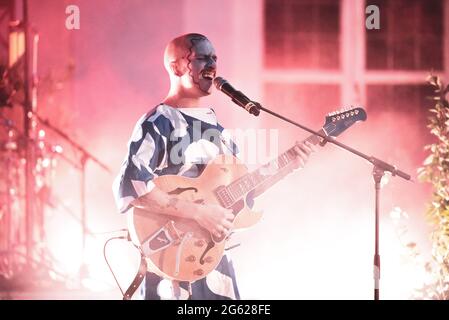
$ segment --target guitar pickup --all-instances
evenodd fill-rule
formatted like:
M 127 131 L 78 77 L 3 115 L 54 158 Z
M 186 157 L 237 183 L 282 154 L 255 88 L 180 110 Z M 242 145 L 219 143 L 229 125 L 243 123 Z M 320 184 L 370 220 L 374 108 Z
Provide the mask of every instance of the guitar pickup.
M 174 222 L 170 220 L 162 227 L 152 235 L 143 241 L 141 245 L 141 249 L 145 256 L 147 257 L 168 247 L 179 240 L 180 237 L 176 230 L 174 226 Z

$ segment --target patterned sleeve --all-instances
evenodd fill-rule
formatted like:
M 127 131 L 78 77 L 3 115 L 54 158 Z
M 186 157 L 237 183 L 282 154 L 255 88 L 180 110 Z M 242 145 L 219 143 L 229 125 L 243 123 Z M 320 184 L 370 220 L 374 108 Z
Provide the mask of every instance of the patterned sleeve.
M 161 162 L 164 157 L 166 150 L 166 141 L 161 135 L 154 121 L 150 121 L 147 114 L 139 119 L 134 129 L 130 140 L 128 144 L 128 152 L 126 157 L 122 164 L 119 174 L 114 181 L 113 186 L 113 191 L 116 204 L 121 213 L 125 212 L 131 207 L 130 203 L 135 199 L 151 191 L 154 187 L 153 178 L 156 176 L 154 172 Z
M 226 148 L 224 153 L 230 153 L 234 155 L 235 157 L 239 158 L 240 154 L 240 151 L 236 143 L 235 143 L 229 130 L 224 128 L 219 124 L 218 123 L 218 127 L 221 133 L 222 141 Z

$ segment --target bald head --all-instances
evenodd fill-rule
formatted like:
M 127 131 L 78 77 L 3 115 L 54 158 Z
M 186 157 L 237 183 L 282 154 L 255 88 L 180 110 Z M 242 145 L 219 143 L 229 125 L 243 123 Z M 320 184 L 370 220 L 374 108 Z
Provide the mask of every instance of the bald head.
M 195 33 L 190 33 L 178 37 L 169 42 L 165 50 L 164 57 L 164 65 L 170 77 L 170 87 L 169 96 L 186 98 L 187 97 L 196 99 L 211 94 L 212 88 L 212 81 L 216 74 L 217 68 L 217 56 L 214 48 L 211 42 L 203 35 Z
M 165 49 L 164 56 L 164 65 L 169 74 L 172 74 L 173 70 L 172 69 L 171 64 L 182 58 L 186 58 L 191 52 L 192 47 L 196 45 L 197 42 L 205 41 L 209 41 L 206 36 L 196 33 L 188 33 L 190 34 L 185 34 L 178 37 L 169 42 Z

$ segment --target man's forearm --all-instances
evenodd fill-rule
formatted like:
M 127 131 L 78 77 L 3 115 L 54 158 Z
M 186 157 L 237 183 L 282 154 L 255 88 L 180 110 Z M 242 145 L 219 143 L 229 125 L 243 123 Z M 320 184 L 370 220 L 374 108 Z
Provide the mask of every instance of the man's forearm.
M 195 214 L 197 213 L 199 205 L 192 202 L 180 199 L 173 196 L 168 195 L 167 193 L 156 187 L 152 191 L 136 199 L 131 203 L 134 207 L 148 211 L 153 213 L 176 216 L 184 218 L 195 219 Z

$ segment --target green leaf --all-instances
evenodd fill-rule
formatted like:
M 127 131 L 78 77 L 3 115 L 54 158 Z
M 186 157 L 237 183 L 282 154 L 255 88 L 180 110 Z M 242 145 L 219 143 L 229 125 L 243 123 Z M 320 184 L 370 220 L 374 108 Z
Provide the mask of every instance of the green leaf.
M 426 166 L 430 165 L 430 163 L 431 165 L 434 159 L 434 154 L 430 154 L 424 161 L 423 164 Z

